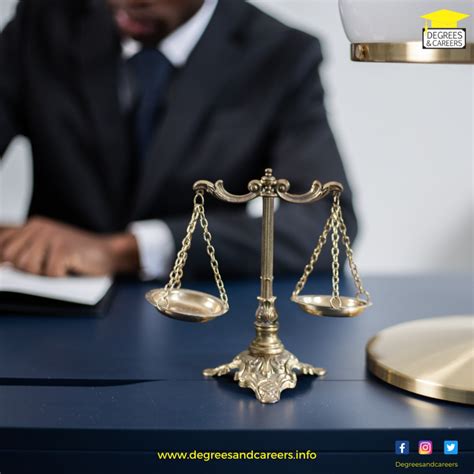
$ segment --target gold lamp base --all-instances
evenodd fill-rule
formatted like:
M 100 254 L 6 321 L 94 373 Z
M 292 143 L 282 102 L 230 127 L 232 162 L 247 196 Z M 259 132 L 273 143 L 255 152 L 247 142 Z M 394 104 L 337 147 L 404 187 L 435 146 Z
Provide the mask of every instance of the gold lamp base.
M 234 378 L 242 388 L 249 388 L 253 390 L 257 399 L 262 403 L 275 403 L 279 401 L 282 390 L 295 388 L 297 381 L 296 370 L 305 375 L 323 376 L 326 370 L 299 361 L 293 354 L 286 350 L 278 336 L 278 323 L 268 325 L 255 323 L 257 336 L 252 342 L 248 350 L 241 352 L 229 363 L 213 368 L 204 370 L 203 374 L 207 377 L 224 375 L 235 369 Z
M 351 44 L 351 60 L 359 62 L 386 62 L 409 63 L 448 64 L 474 64 L 474 43 L 468 43 L 464 49 L 423 49 L 422 42 L 415 42 L 395 43 L 355 43 Z
M 390 384 L 417 394 L 448 401 L 474 405 L 474 315 L 467 316 L 450 316 L 412 321 L 400 324 L 381 331 L 369 341 L 366 348 L 368 369 L 376 376 Z

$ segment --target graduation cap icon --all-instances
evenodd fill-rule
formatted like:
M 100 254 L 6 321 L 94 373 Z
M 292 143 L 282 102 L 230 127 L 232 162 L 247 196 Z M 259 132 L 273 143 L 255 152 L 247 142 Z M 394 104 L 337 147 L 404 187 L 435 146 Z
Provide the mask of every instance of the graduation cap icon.
M 464 19 L 469 17 L 470 15 L 444 9 L 443 9 L 422 16 L 420 17 L 426 20 L 425 28 L 428 28 L 428 20 L 432 21 L 431 22 L 431 28 L 458 28 L 458 22 Z

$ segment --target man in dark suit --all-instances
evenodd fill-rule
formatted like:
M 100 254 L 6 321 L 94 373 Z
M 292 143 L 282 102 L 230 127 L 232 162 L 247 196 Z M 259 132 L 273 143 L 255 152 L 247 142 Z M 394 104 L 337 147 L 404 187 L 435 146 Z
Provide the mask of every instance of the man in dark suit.
M 343 210 L 350 235 L 355 236 L 356 226 L 348 183 L 326 116 L 318 70 L 322 58 L 319 42 L 313 37 L 283 25 L 241 0 L 86 0 L 67 2 L 60 0 L 22 0 L 15 17 L 0 36 L 0 156 L 18 133 L 28 137 L 33 147 L 34 186 L 29 219 L 24 226 L 0 229 L 0 261 L 9 261 L 22 270 L 50 275 L 142 272 L 145 277 L 166 277 L 183 236 L 192 207 L 192 184 L 196 179 L 223 180 L 229 191 L 244 194 L 248 180 L 262 176 L 264 168 L 272 167 L 276 177 L 290 179 L 293 193 L 306 191 L 313 179 L 341 181 L 345 187 Z M 235 275 L 257 274 L 260 262 L 260 220 L 256 207 L 224 204 L 210 197 L 206 199 L 207 214 L 222 272 Z M 300 273 L 329 214 L 329 198 L 323 204 L 295 205 L 281 202 L 275 217 L 275 271 Z M 204 249 L 193 249 L 185 270 L 194 277 L 207 273 L 208 261 Z M 320 267 L 329 268 L 329 257 L 324 255 Z

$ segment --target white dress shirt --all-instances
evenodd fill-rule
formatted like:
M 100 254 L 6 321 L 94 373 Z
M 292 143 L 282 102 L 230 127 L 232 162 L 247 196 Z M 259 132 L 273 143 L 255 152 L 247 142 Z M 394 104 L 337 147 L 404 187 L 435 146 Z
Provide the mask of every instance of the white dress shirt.
M 129 230 L 136 239 L 138 247 L 142 279 L 165 278 L 170 270 L 176 250 L 172 233 L 164 221 L 156 219 L 130 223 Z M 157 47 L 160 51 L 170 62 L 176 68 L 183 67 L 191 53 L 209 24 L 217 4 L 217 0 L 204 0 L 203 4 L 199 10 L 186 22 L 161 41 Z M 143 46 L 138 41 L 129 38 L 122 41 L 122 55 L 125 60 L 137 54 Z

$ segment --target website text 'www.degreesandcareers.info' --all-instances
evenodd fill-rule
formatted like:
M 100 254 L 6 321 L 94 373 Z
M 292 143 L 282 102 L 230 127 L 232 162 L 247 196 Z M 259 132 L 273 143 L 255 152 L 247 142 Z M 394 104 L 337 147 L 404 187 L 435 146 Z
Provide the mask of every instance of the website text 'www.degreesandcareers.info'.
M 208 462 L 214 460 L 228 460 L 232 461 L 243 460 L 302 460 L 306 461 L 311 460 L 316 460 L 318 456 L 316 452 L 310 450 L 302 451 L 256 451 L 252 450 L 246 451 L 198 451 L 158 451 L 157 454 L 158 459 L 163 461 L 178 460 L 184 461 L 193 460 Z

